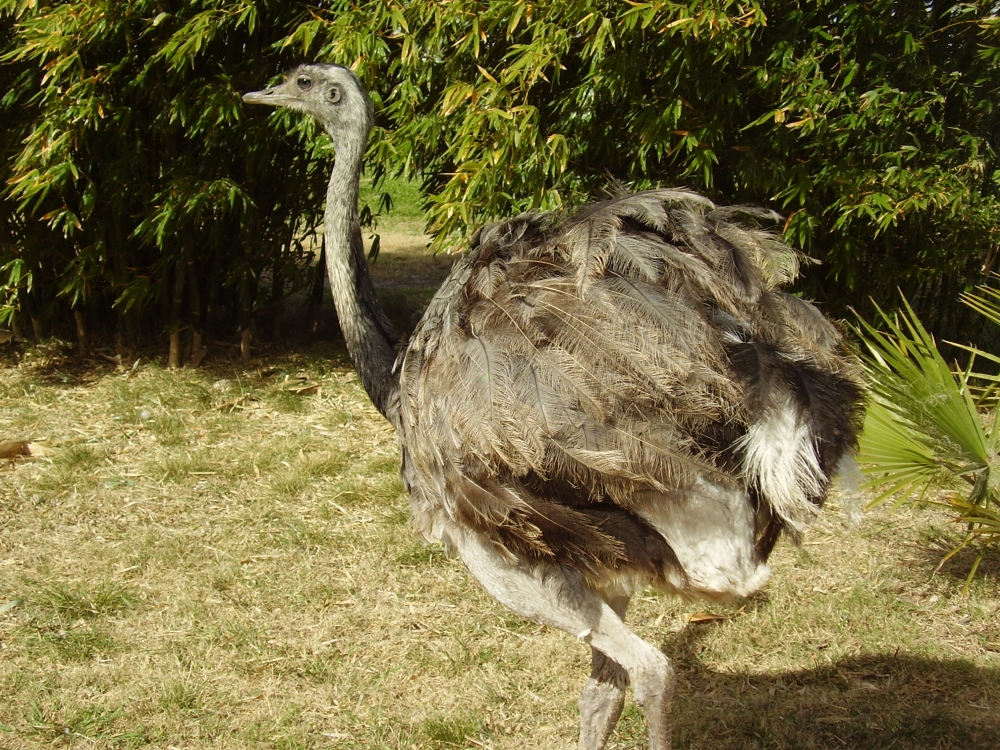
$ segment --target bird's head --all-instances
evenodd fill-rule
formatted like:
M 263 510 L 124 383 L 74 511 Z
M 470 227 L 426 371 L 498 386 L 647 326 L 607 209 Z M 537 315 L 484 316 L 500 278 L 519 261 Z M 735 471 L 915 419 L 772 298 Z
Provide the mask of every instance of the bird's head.
M 281 84 L 259 91 L 247 93 L 243 98 L 247 103 L 285 107 L 304 112 L 316 118 L 337 142 L 346 136 L 361 133 L 365 139 L 373 121 L 372 103 L 363 84 L 351 70 L 343 66 L 328 64 L 306 64 L 298 67 L 289 73 Z

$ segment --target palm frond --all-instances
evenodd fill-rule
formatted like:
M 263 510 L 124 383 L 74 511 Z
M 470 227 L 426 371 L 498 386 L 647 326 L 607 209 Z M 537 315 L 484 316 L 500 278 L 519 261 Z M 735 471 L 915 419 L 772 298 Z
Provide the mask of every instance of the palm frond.
M 866 367 L 872 403 L 861 442 L 863 460 L 868 461 L 868 473 L 884 478 L 907 467 L 923 473 L 930 483 L 936 478 L 946 479 L 948 474 L 966 476 L 987 469 L 992 459 L 991 440 L 985 431 L 966 379 L 962 374 L 953 372 L 938 351 L 934 339 L 919 321 L 909 304 L 904 300 L 905 310 L 893 317 L 878 308 L 888 334 L 863 321 L 858 332 L 870 353 Z
M 944 557 L 942 564 L 972 543 L 980 547 L 966 583 L 966 591 L 989 547 L 1000 541 L 1000 491 L 995 470 L 998 434 L 996 386 L 1000 378 L 980 375 L 973 370 L 977 358 L 1000 364 L 1000 358 L 970 346 L 962 346 L 971 355 L 966 369 L 952 369 L 938 351 L 936 343 L 904 297 L 902 310 L 890 315 L 878 307 L 879 327 L 862 320 L 855 329 L 869 353 L 865 363 L 870 403 L 858 449 L 863 471 L 869 476 L 867 487 L 878 489 L 873 505 L 894 496 L 897 502 L 927 502 L 947 508 L 954 521 L 967 525 L 964 540 Z M 965 301 L 1000 326 L 1000 292 L 988 289 L 991 299 L 966 294 Z M 938 492 L 948 490 L 943 501 Z M 971 384 L 986 381 L 988 386 Z

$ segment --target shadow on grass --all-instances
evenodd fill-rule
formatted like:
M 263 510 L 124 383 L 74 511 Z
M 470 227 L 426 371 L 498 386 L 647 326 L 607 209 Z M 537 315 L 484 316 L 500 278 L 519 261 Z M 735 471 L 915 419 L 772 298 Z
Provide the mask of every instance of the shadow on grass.
M 975 563 L 980 550 L 978 546 L 970 545 L 960 550 L 944 562 L 945 556 L 961 543 L 961 539 L 956 536 L 954 543 L 951 547 L 943 551 L 936 549 L 928 549 L 921 554 L 921 563 L 933 573 L 946 576 L 964 584 Z M 976 570 L 975 578 L 983 580 L 1000 578 L 1000 550 L 993 548 L 983 559 Z
M 249 366 L 241 362 L 237 343 L 208 341 L 210 356 L 194 370 L 209 378 L 246 378 L 248 373 L 258 376 L 261 382 L 279 373 L 313 367 L 324 373 L 333 368 L 352 368 L 351 362 L 338 328 L 333 336 L 309 338 L 303 329 L 295 329 L 296 335 L 289 334 L 282 342 L 254 342 L 254 360 Z M 111 341 L 91 355 L 80 355 L 72 343 L 53 340 L 37 345 L 24 345 L 20 351 L 8 350 L 0 360 L 0 367 L 21 367 L 25 380 L 44 386 L 86 386 L 95 384 L 105 377 L 127 375 L 134 361 L 125 360 L 120 366 L 107 359 L 112 346 Z M 152 367 L 170 373 L 165 366 L 166 348 L 152 344 L 138 349 L 133 355 L 143 370 Z M 399 314 L 411 314 L 407 309 Z
M 964 584 L 974 565 L 981 548 L 976 542 L 955 551 L 964 541 L 963 526 L 954 522 L 954 516 L 946 512 L 924 509 L 924 513 L 929 514 L 930 524 L 921 530 L 916 538 L 917 548 L 915 557 L 920 566 L 925 569 L 928 575 L 941 575 Z M 976 570 L 976 579 L 985 580 L 997 580 L 1000 576 L 1000 549 L 995 547 L 988 551 Z
M 697 655 L 701 627 L 687 628 L 662 646 L 674 661 L 678 678 L 678 698 L 675 711 L 678 747 L 695 748 L 840 748 L 889 750 L 939 748 L 1000 749 L 1000 669 L 986 669 L 962 660 L 936 660 L 908 655 L 864 655 L 781 675 L 727 674 L 706 669 Z

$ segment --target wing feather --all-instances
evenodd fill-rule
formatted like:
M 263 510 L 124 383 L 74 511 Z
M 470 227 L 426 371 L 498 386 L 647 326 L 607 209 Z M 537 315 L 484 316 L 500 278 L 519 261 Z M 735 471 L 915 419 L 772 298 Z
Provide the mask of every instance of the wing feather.
M 839 331 L 813 306 L 780 290 L 796 276 L 803 258 L 765 228 L 777 215 L 754 207 L 719 208 L 691 192 L 662 190 L 619 196 L 570 218 L 535 213 L 484 228 L 430 305 L 400 361 L 408 485 L 415 485 L 415 513 L 444 513 L 441 523 L 472 526 L 510 554 L 558 560 L 596 578 L 639 567 L 654 581 L 684 581 L 684 570 L 654 519 L 667 518 L 675 525 L 681 498 L 695 491 L 758 504 L 756 538 L 767 538 L 768 551 L 779 525 L 797 530 L 823 496 L 832 466 L 855 444 L 860 406 L 855 364 L 844 348 Z M 784 452 L 769 450 L 766 440 L 781 431 L 794 434 Z

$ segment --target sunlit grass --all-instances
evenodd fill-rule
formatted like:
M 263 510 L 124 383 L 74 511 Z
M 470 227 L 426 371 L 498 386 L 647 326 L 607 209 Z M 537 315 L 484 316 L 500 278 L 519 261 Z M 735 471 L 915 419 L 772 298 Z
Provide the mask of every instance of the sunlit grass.
M 363 180 L 360 198 L 361 207 L 368 206 L 373 213 L 381 213 L 379 220 L 379 228 L 404 229 L 422 232 L 425 214 L 421 206 L 420 182 L 415 180 L 410 181 L 399 178 L 386 178 L 377 190 L 373 189 L 371 180 Z M 387 212 L 382 212 L 382 193 L 388 193 L 392 205 Z
M 396 437 L 369 403 L 340 354 L 289 355 L 250 371 L 221 363 L 213 370 L 168 372 L 150 364 L 131 370 L 93 367 L 68 382 L 49 377 L 40 359 L 0 369 L 0 432 L 47 440 L 53 456 L 0 465 L 0 747 L 210 748 L 570 748 L 575 746 L 577 696 L 589 670 L 589 650 L 574 639 L 517 617 L 490 601 L 440 545 L 426 547 L 413 533 L 398 467 Z M 1000 566 L 986 566 L 964 600 L 962 559 L 932 574 L 956 530 L 917 512 L 870 514 L 859 529 L 848 529 L 835 506 L 799 547 L 779 545 L 771 584 L 752 600 L 721 607 L 677 602 L 650 591 L 636 597 L 629 617 L 636 631 L 674 658 L 678 673 L 677 746 L 692 748 L 993 748 L 1000 742 Z M 645 747 L 642 714 L 629 702 L 611 748 Z M 709 608 L 722 619 L 688 625 L 687 615 Z

